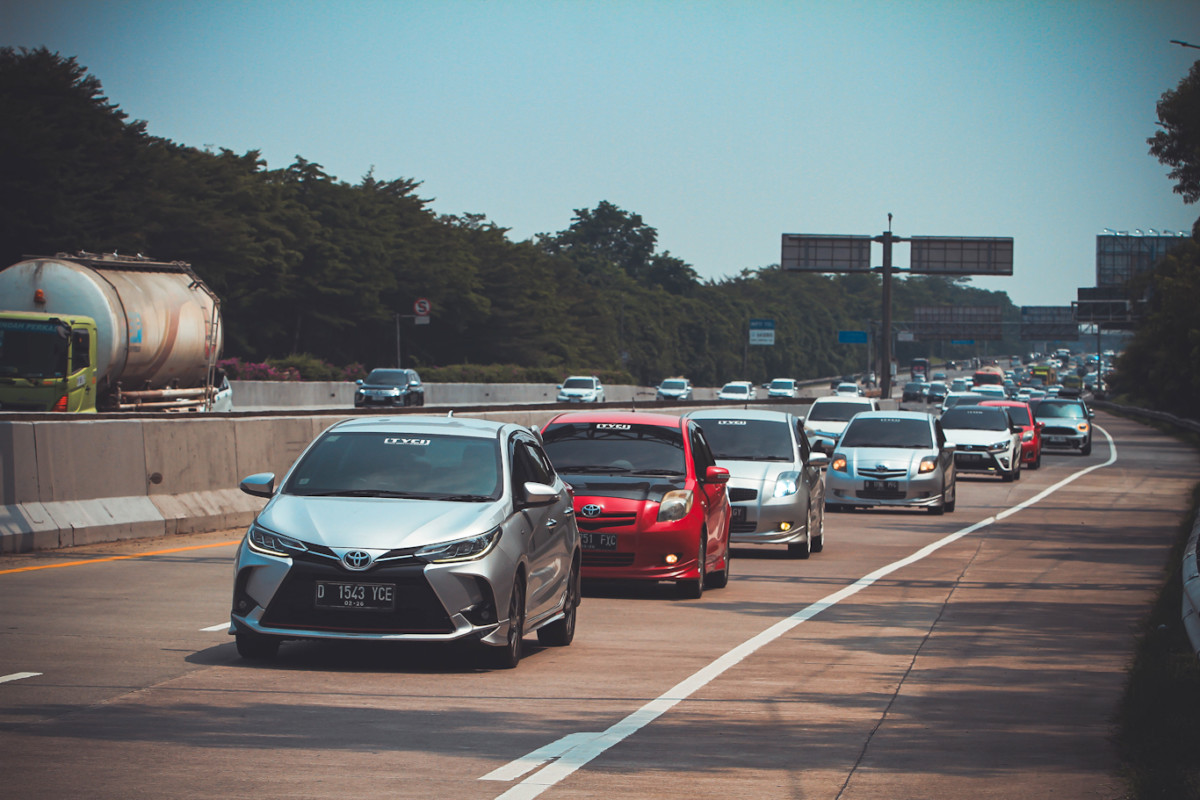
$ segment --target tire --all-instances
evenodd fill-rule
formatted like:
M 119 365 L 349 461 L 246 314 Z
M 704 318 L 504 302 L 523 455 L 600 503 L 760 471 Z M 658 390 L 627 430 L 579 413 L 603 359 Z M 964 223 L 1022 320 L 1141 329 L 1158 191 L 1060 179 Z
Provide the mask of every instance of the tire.
M 509 604 L 509 627 L 506 644 L 502 647 L 494 647 L 488 646 L 485 653 L 490 666 L 496 669 L 513 669 L 518 665 L 522 656 L 525 616 L 525 590 L 523 578 L 518 574 L 514 581 Z
M 1092 443 L 1090 438 L 1085 445 L 1081 450 L 1081 455 L 1086 456 L 1090 455 L 1092 451 Z
M 235 637 L 238 654 L 244 659 L 251 660 L 271 660 L 276 656 L 280 645 L 280 638 L 268 636 L 249 631 L 238 630 Z
M 1002 481 L 1005 482 L 1011 482 L 1015 479 L 1016 471 L 1014 468 L 1013 470 L 1005 471 L 1001 473 Z
M 553 647 L 564 647 L 570 645 L 574 638 L 577 618 L 577 609 L 581 599 L 581 582 L 580 561 L 577 557 L 573 562 L 568 582 L 566 604 L 563 618 L 542 628 L 537 631 L 537 637 L 540 644 Z
M 943 515 L 946 510 L 946 502 L 945 498 L 946 492 L 946 488 L 944 485 L 942 494 L 943 496 L 942 502 L 936 506 L 928 506 L 927 509 L 928 514 L 936 516 Z
M 1029 468 L 1032 470 L 1036 470 L 1040 468 L 1041 464 L 1041 452 L 1039 448 L 1036 459 L 1030 463 Z
M 1022 471 L 1022 464 L 1018 456 L 1015 462 L 1014 480 L 1020 480 Z
M 803 540 L 790 542 L 787 545 L 789 557 L 799 559 L 808 559 L 813 549 L 812 545 L 811 528 L 811 518 L 806 523 Z
M 727 543 L 726 549 L 725 562 L 725 567 L 719 572 L 706 575 L 707 588 L 716 589 L 722 589 L 727 586 L 731 572 L 731 549 Z
M 824 512 L 823 507 L 818 509 L 818 522 L 817 526 L 818 534 L 814 537 L 810 536 L 811 548 L 811 552 L 816 553 L 822 552 L 824 548 Z
M 706 577 L 706 549 L 707 533 L 703 530 L 700 535 L 701 540 L 699 545 L 698 564 L 699 578 L 692 580 L 682 580 L 677 583 L 679 595 L 686 599 L 700 599 L 704 592 Z

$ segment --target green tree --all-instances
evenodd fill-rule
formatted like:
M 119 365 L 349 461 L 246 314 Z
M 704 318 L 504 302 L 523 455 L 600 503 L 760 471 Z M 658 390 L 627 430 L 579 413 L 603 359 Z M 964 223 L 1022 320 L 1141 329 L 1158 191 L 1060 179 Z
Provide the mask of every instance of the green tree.
M 1192 65 L 1187 77 L 1183 78 L 1177 88 L 1164 93 L 1157 104 L 1157 114 L 1162 128 L 1147 140 L 1150 145 L 1150 154 L 1172 168 L 1170 176 L 1176 183 L 1174 191 L 1183 196 L 1184 202 L 1190 204 L 1200 200 L 1200 60 Z

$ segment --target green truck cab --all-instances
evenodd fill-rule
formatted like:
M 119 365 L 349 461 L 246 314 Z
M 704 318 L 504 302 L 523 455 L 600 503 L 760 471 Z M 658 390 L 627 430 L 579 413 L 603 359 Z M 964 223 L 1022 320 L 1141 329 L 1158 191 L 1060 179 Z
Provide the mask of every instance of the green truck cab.
M 92 317 L 33 312 L 2 311 L 0 315 L 0 410 L 96 413 L 97 383 L 97 325 Z

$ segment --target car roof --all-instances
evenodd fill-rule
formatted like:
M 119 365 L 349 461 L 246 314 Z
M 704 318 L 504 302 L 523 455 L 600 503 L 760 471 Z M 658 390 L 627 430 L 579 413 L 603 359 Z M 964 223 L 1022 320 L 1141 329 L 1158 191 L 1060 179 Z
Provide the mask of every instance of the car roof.
M 926 421 L 933 421 L 933 416 L 926 412 L 894 410 L 896 411 L 879 410 L 881 411 L 869 411 L 861 412 L 854 417 L 851 422 L 863 419 L 875 419 L 879 418 L 894 419 L 910 419 Z
M 812 405 L 835 402 L 842 403 L 852 403 L 864 405 L 872 405 L 874 402 L 873 398 L 866 397 L 857 395 L 853 396 L 837 396 L 828 395 L 818 397 L 814 399 Z
M 401 430 L 408 433 L 436 433 L 485 438 L 497 437 L 506 429 L 529 431 L 529 429 L 515 423 L 464 417 L 421 415 L 398 415 L 394 416 L 380 416 L 358 417 L 342 421 L 327 429 L 343 432 L 391 433 Z
M 681 428 L 683 424 L 682 418 L 676 415 L 630 411 L 604 411 L 576 411 L 564 412 L 555 416 L 546 423 L 548 425 L 560 423 L 577 423 L 581 422 L 592 423 L 617 423 L 646 425 L 675 428 Z
M 737 419 L 771 421 L 791 422 L 797 419 L 793 413 L 774 410 L 744 409 L 730 408 L 732 409 L 700 409 L 688 412 L 685 416 L 700 421 L 707 419 Z
M 1029 407 L 1028 403 L 1020 401 L 1006 400 L 988 400 L 977 405 L 981 406 L 996 407 Z

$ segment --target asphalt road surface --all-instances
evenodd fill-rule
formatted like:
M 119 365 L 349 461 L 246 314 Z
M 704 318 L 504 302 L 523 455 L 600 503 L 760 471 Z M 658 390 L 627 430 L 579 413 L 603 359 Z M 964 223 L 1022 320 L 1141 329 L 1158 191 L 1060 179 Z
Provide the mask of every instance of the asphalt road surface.
M 730 585 L 695 600 L 676 600 L 673 586 L 600 585 L 587 587 L 573 646 L 541 650 L 532 636 L 518 670 L 486 672 L 458 647 L 285 643 L 274 663 L 243 662 L 225 632 L 237 531 L 0 558 L 0 764 L 5 798 L 628 798 L 1117 798 L 1123 793 L 1110 736 L 1136 629 L 1166 571 L 1168 550 L 1200 472 L 1196 452 L 1138 424 L 1103 415 L 1092 456 L 1053 455 L 1016 482 L 962 477 L 957 512 L 939 517 L 911 511 L 830 514 L 825 551 L 807 560 L 788 559 L 783 547 L 736 548 Z

